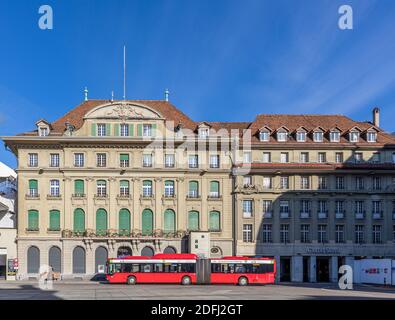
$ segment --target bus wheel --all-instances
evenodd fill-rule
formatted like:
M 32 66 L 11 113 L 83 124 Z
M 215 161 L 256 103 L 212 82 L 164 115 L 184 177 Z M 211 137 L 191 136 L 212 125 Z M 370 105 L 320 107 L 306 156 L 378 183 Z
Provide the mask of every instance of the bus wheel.
M 127 284 L 130 285 L 135 285 L 136 283 L 137 282 L 135 277 L 133 276 L 129 276 L 127 279 Z
M 238 285 L 243 286 L 249 285 L 248 284 L 248 279 L 245 277 L 240 277 L 238 280 Z
M 181 281 L 181 284 L 184 285 L 190 285 L 191 283 L 191 278 L 188 276 L 184 276 Z

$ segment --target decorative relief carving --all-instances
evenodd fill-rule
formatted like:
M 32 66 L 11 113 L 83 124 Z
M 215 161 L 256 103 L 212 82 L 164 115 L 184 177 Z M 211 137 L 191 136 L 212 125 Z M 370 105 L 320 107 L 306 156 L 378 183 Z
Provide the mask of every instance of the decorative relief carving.
M 143 118 L 144 114 L 141 112 L 137 111 L 135 107 L 133 107 L 130 105 L 121 104 L 117 106 L 112 110 L 107 112 L 106 115 L 111 116 L 115 116 L 119 118 L 124 121 L 131 118 Z

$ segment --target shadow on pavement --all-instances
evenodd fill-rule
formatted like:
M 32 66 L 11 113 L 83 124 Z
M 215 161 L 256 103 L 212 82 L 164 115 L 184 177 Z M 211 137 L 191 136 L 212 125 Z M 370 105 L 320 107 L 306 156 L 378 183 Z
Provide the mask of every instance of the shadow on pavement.
M 41 289 L 37 286 L 31 285 L 22 285 L 12 288 L 0 288 L 0 300 L 63 300 L 55 295 L 57 291 L 52 289 L 53 290 L 45 290 Z

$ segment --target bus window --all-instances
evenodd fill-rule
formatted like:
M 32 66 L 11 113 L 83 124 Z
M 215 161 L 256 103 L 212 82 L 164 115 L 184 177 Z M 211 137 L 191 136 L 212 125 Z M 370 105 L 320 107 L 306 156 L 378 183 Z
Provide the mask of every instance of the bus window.
M 108 267 L 108 270 L 109 274 L 112 274 L 121 272 L 122 266 L 123 265 L 119 264 L 110 263 Z
M 164 272 L 163 264 L 160 264 L 158 263 L 154 265 L 154 272 Z
M 179 264 L 179 268 L 180 272 L 190 273 L 194 273 L 195 271 L 195 264 L 191 263 L 182 263 L 184 264 Z
M 142 267 L 142 272 L 147 273 L 153 272 L 153 267 L 152 269 L 153 265 L 151 264 L 143 264 Z
M 247 271 L 245 265 L 241 264 L 236 264 L 235 269 L 235 273 L 246 273 Z
M 214 273 L 220 273 L 221 271 L 221 265 L 217 263 L 213 264 L 211 266 L 211 272 Z

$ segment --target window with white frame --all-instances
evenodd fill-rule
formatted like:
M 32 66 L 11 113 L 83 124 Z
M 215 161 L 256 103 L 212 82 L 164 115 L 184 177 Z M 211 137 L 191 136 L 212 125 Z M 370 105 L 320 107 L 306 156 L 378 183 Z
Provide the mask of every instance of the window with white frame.
M 129 136 L 129 125 L 127 124 L 120 124 L 120 136 L 125 137 Z
M 372 201 L 372 208 L 373 214 L 381 214 L 382 208 L 382 202 L 379 200 L 376 200 Z
M 198 168 L 199 166 L 199 160 L 198 155 L 189 155 L 188 160 L 188 164 L 189 168 Z
M 152 137 L 152 124 L 143 124 L 143 137 Z
M 320 224 L 319 226 L 318 224 L 318 243 L 326 243 L 327 241 L 327 225 Z
M 59 167 L 60 162 L 60 158 L 59 154 L 50 154 L 50 167 Z
M 84 167 L 84 154 L 82 153 L 75 153 L 74 156 L 74 166 L 77 167 Z
M 280 142 L 285 142 L 287 141 L 288 133 L 284 131 L 279 131 L 279 133 L 278 131 L 276 135 L 277 137 L 277 141 Z
M 152 154 L 143 154 L 143 167 L 152 167 L 153 163 L 153 158 Z
M 105 180 L 98 180 L 97 183 L 97 196 L 100 197 L 105 197 L 107 194 L 107 184 Z
M 121 168 L 125 168 L 129 167 L 130 163 L 129 154 L 120 154 L 120 166 Z
M 210 155 L 210 168 L 219 168 L 220 166 L 220 156 L 218 155 Z
M 301 152 L 300 155 L 300 163 L 308 163 L 309 161 L 309 153 L 307 152 Z
M 307 135 L 305 131 L 298 131 L 296 134 L 296 138 L 297 142 L 305 142 L 306 140 L 306 135 Z
M 343 153 L 341 152 L 336 152 L 335 157 L 335 162 L 338 163 L 343 163 L 344 157 L 343 158 Z
M 302 224 L 301 227 L 301 242 L 304 243 L 309 243 L 310 241 L 310 225 L 308 224 Z
M 252 156 L 251 152 L 244 152 L 243 155 L 243 162 L 248 164 L 249 163 L 253 162 L 252 161 Z
M 318 203 L 318 213 L 327 213 L 327 209 L 328 205 L 326 204 L 328 204 L 326 200 L 319 200 Z
M 262 185 L 264 189 L 271 189 L 272 187 L 272 177 L 263 177 L 263 183 Z
M 372 228 L 373 233 L 372 238 L 374 244 L 381 244 L 382 242 L 382 226 L 380 225 L 373 225 Z
M 287 200 L 281 200 L 280 203 L 280 214 L 288 214 L 290 211 L 289 205 L 289 201 Z
M 270 163 L 271 161 L 271 153 L 269 152 L 263 152 L 263 163 Z
M 359 136 L 360 136 L 359 132 L 355 131 L 351 131 L 350 133 L 349 131 L 349 141 L 355 143 L 359 141 Z
M 362 176 L 357 176 L 356 178 L 355 176 L 356 190 L 363 190 L 364 188 L 364 177 Z
M 323 132 L 321 131 L 315 131 L 313 134 L 313 141 L 316 142 L 323 142 Z
M 272 200 L 263 200 L 263 214 L 270 213 L 268 214 L 272 213 Z
M 243 200 L 242 205 L 243 203 L 243 218 L 251 218 L 253 213 L 253 200 Z
M 373 190 L 381 190 L 381 177 L 379 177 L 375 176 L 377 177 L 372 177 L 372 186 Z
M 267 131 L 260 131 L 259 135 L 260 139 L 260 141 L 264 142 L 268 142 L 270 139 L 270 133 Z
M 104 153 L 99 153 L 95 156 L 97 156 L 97 167 L 106 167 L 106 154 Z
M 243 186 L 248 187 L 246 186 L 251 186 L 252 184 L 252 176 L 247 176 L 249 175 L 243 177 Z
M 345 177 L 343 176 L 336 176 L 335 181 L 335 186 L 337 190 L 341 190 L 345 189 Z
M 36 153 L 29 153 L 28 157 L 29 159 L 29 167 L 38 167 L 38 154 Z
M 49 132 L 48 128 L 46 127 L 40 127 L 39 130 L 39 136 L 42 137 L 48 136 Z
M 285 189 L 289 189 L 289 177 L 287 176 L 281 176 L 280 179 L 280 189 L 287 190 Z
M 310 210 L 311 204 L 310 200 L 300 200 L 300 212 L 304 214 L 310 214 Z
M 301 189 L 307 190 L 305 189 L 310 189 L 310 177 L 308 176 L 301 176 L 300 179 L 300 185 Z
M 152 181 L 148 180 L 144 180 L 143 183 L 143 197 L 151 197 L 153 193 L 152 192 Z
M 165 181 L 165 197 L 173 197 L 175 193 L 174 188 L 174 181 L 170 180 L 166 180 L 168 181 Z
M 59 180 L 53 179 L 55 180 L 50 180 L 50 195 L 53 196 L 58 197 L 60 194 L 60 184 Z
M 355 202 L 355 213 L 358 214 L 363 214 L 365 210 L 364 209 L 365 205 L 363 200 L 358 200 L 356 201 Z
M 287 152 L 282 152 L 280 155 L 280 162 L 283 163 L 288 163 L 289 161 L 289 153 Z
M 130 189 L 130 185 L 128 180 L 121 180 L 120 183 L 120 196 L 126 197 L 124 196 L 129 196 Z
M 205 138 L 209 137 L 209 128 L 199 128 L 198 133 L 199 131 L 199 138 Z
M 252 234 L 252 224 L 243 224 L 243 242 L 251 242 L 253 241 Z
M 280 227 L 280 242 L 283 243 L 289 243 L 290 239 L 289 238 L 289 224 L 281 224 Z
M 367 141 L 371 143 L 373 143 L 377 141 L 377 133 L 373 131 L 369 131 L 368 133 L 367 131 Z
M 325 163 L 327 162 L 326 157 L 326 153 L 324 152 L 319 152 L 318 155 L 318 163 Z
M 354 155 L 354 161 L 357 163 L 359 163 L 363 161 L 363 153 L 359 152 L 355 152 Z
M 331 131 L 330 134 L 330 142 L 340 142 L 340 132 L 336 131 Z
M 262 229 L 262 242 L 265 243 L 272 243 L 272 225 L 270 224 L 263 224 Z
M 336 225 L 335 228 L 335 242 L 338 243 L 343 243 L 345 242 L 344 231 L 344 225 Z
M 363 244 L 364 242 L 364 225 L 355 225 L 355 243 L 359 244 Z
M 107 135 L 106 128 L 106 124 L 97 124 L 97 136 L 105 136 Z
M 165 154 L 165 167 L 168 168 L 173 168 L 175 165 L 175 155 L 173 154 Z
M 335 213 L 340 214 L 344 213 L 344 201 L 342 200 L 336 200 L 335 203 Z
M 318 189 L 320 190 L 324 190 L 328 188 L 328 177 L 326 176 L 319 176 L 318 179 Z

